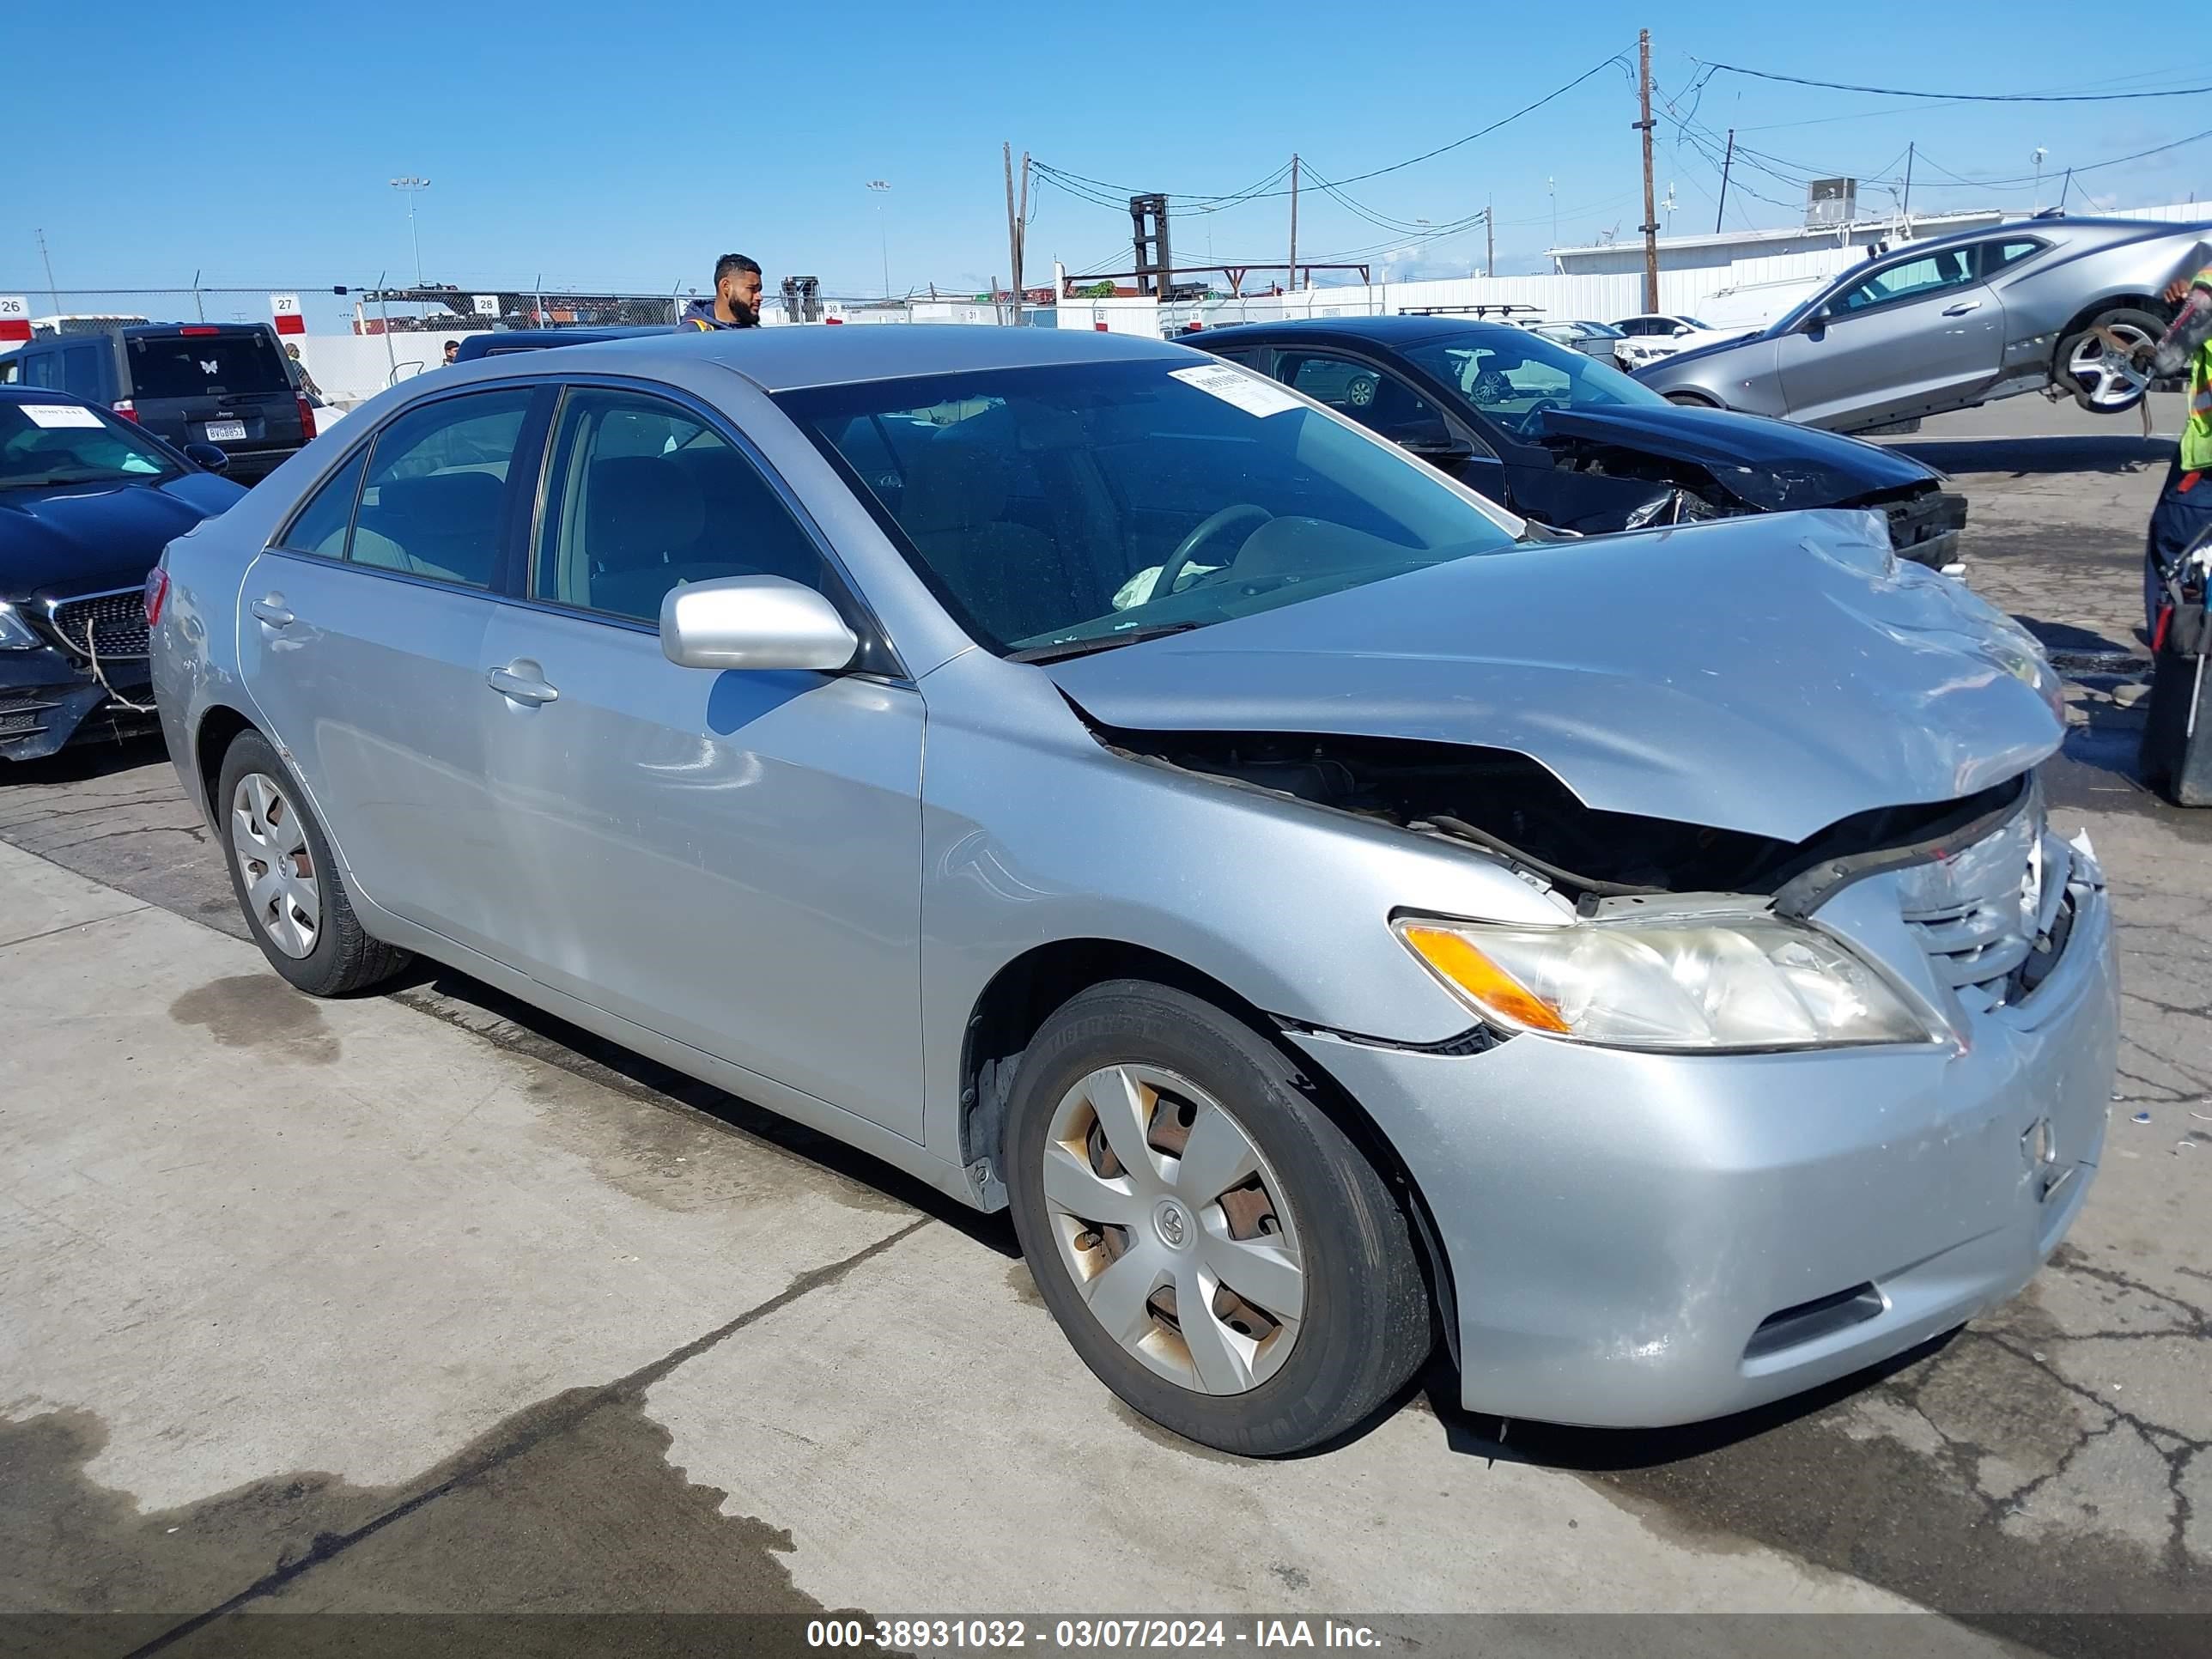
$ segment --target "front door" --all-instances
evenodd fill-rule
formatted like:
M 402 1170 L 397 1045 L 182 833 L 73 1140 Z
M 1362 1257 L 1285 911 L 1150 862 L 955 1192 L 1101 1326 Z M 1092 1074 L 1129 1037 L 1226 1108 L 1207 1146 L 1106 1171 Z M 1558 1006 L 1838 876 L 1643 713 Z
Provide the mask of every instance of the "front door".
M 808 531 L 750 453 L 702 411 L 649 392 L 580 387 L 568 393 L 558 420 L 526 599 L 497 607 L 482 659 L 512 677 L 506 692 L 476 687 L 497 727 L 489 759 L 506 847 L 531 896 L 514 918 L 507 946 L 512 965 L 581 1000 L 921 1139 L 919 951 L 922 699 L 889 675 L 695 670 L 665 658 L 656 629 L 662 597 L 677 583 L 761 573 L 805 581 L 856 610 Z
M 2004 341 L 2003 310 L 1996 294 L 1976 279 L 1973 247 L 1962 246 L 1890 259 L 1831 297 L 1823 313 L 1777 340 L 1777 359 L 1784 400 L 1791 419 L 1837 430 L 1862 430 L 1965 404 L 1999 375 Z
M 514 890 L 485 791 L 486 735 L 492 726 L 483 644 L 504 539 L 528 507 L 530 386 L 507 387 L 420 403 L 397 417 L 307 501 L 249 570 L 240 596 L 240 667 L 270 733 L 302 781 L 362 894 L 380 908 L 495 956 Z
M 1329 351 L 1286 346 L 1276 355 L 1275 378 L 1439 466 L 1491 501 L 1511 507 L 1508 468 L 1489 445 L 1460 422 L 1450 422 L 1442 410 L 1404 377 L 1365 360 Z

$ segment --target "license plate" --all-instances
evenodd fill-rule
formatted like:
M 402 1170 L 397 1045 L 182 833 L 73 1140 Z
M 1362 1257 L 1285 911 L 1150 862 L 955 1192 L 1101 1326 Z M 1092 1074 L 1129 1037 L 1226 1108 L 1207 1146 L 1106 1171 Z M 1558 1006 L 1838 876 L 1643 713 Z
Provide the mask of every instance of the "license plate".
M 206 439 L 210 442 L 242 441 L 247 437 L 246 425 L 241 422 L 213 422 L 206 423 L 204 429 Z

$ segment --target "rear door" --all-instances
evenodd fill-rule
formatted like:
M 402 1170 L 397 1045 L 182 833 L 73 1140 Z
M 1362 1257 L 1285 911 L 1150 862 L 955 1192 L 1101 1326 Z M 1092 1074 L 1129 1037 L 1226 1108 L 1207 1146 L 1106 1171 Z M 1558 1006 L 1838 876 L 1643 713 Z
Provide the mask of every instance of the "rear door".
M 2005 329 L 2002 303 L 1978 277 L 1975 246 L 1964 245 L 1889 258 L 1834 295 L 1822 312 L 1774 342 L 1783 395 L 1790 418 L 1841 432 L 1857 430 L 1967 405 L 1999 377 Z
M 508 384 L 416 403 L 393 417 L 327 479 L 249 569 L 240 594 L 240 650 L 242 678 L 366 896 L 394 914 L 495 957 L 520 896 L 520 878 L 491 813 L 485 779 L 497 699 L 486 687 L 485 639 L 500 582 L 528 519 L 546 398 L 532 386 Z
M 206 442 L 222 447 L 242 473 L 264 472 L 304 443 L 298 399 L 270 329 L 201 324 L 126 335 L 124 354 L 129 397 L 140 422 L 174 443 Z
M 494 732 L 486 748 L 502 844 L 526 896 L 510 919 L 510 963 L 568 995 L 921 1139 L 920 971 L 921 696 L 896 674 L 699 670 L 668 661 L 656 628 L 662 598 L 677 584 L 740 574 L 781 575 L 829 594 L 865 635 L 868 623 L 809 526 L 761 460 L 709 411 L 655 390 L 600 385 L 570 388 L 555 429 L 526 598 L 498 605 L 482 659 L 509 674 L 505 690 L 472 690 Z

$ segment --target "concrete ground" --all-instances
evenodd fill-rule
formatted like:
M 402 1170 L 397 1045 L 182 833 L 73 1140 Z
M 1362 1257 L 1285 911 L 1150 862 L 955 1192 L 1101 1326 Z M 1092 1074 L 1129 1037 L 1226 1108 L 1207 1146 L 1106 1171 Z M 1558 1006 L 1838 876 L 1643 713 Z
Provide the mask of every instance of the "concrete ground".
M 756 1612 L 1382 1613 L 1396 1650 L 1463 1650 L 1509 1630 L 1516 1653 L 1865 1651 L 1966 1651 L 2002 1639 L 2063 1655 L 2201 1651 L 2212 1582 L 2212 817 L 2167 810 L 2135 785 L 2124 665 L 2085 666 L 2068 745 L 2047 775 L 2060 826 L 2087 825 L 2112 879 L 2130 992 L 2109 1153 L 2073 1238 L 2023 1296 L 1928 1352 L 1753 1417 L 1662 1434 L 1596 1434 L 1464 1415 L 1442 1374 L 1350 1444 L 1290 1463 L 1248 1464 L 1174 1441 L 1115 1405 L 1075 1360 L 1042 1308 L 1003 1221 L 967 1215 L 872 1162 L 433 968 L 386 995 L 331 1004 L 295 997 L 245 942 L 222 865 L 154 741 L 58 757 L 0 781 L 0 1609 L 139 1616 L 41 1629 L 40 1650 L 234 1652 L 269 1626 L 245 1613 Z M 2035 445 L 1923 433 L 1916 443 L 1978 443 L 1967 556 L 1976 586 L 2045 630 L 2075 629 L 2125 654 L 2142 521 L 2164 459 Z M 1674 1614 L 1673 1618 L 1442 1627 L 1397 1614 Z M 1914 1609 L 1950 1616 L 1838 1626 L 1747 1617 Z

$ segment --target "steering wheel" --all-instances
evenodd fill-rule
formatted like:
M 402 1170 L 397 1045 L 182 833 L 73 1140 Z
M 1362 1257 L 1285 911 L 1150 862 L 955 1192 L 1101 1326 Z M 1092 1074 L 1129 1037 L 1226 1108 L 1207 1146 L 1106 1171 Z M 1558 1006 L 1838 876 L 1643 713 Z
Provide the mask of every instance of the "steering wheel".
M 1163 566 L 1152 590 L 1152 597 L 1165 597 L 1175 592 L 1175 583 L 1192 560 L 1194 555 L 1206 541 L 1226 528 L 1246 519 L 1255 520 L 1254 528 L 1272 520 L 1275 516 L 1266 508 L 1249 502 L 1234 504 L 1209 515 L 1182 539 Z
M 1547 410 L 1570 408 L 1569 400 L 1554 394 L 1539 394 L 1523 412 L 1516 429 L 1523 434 L 1532 432 Z

